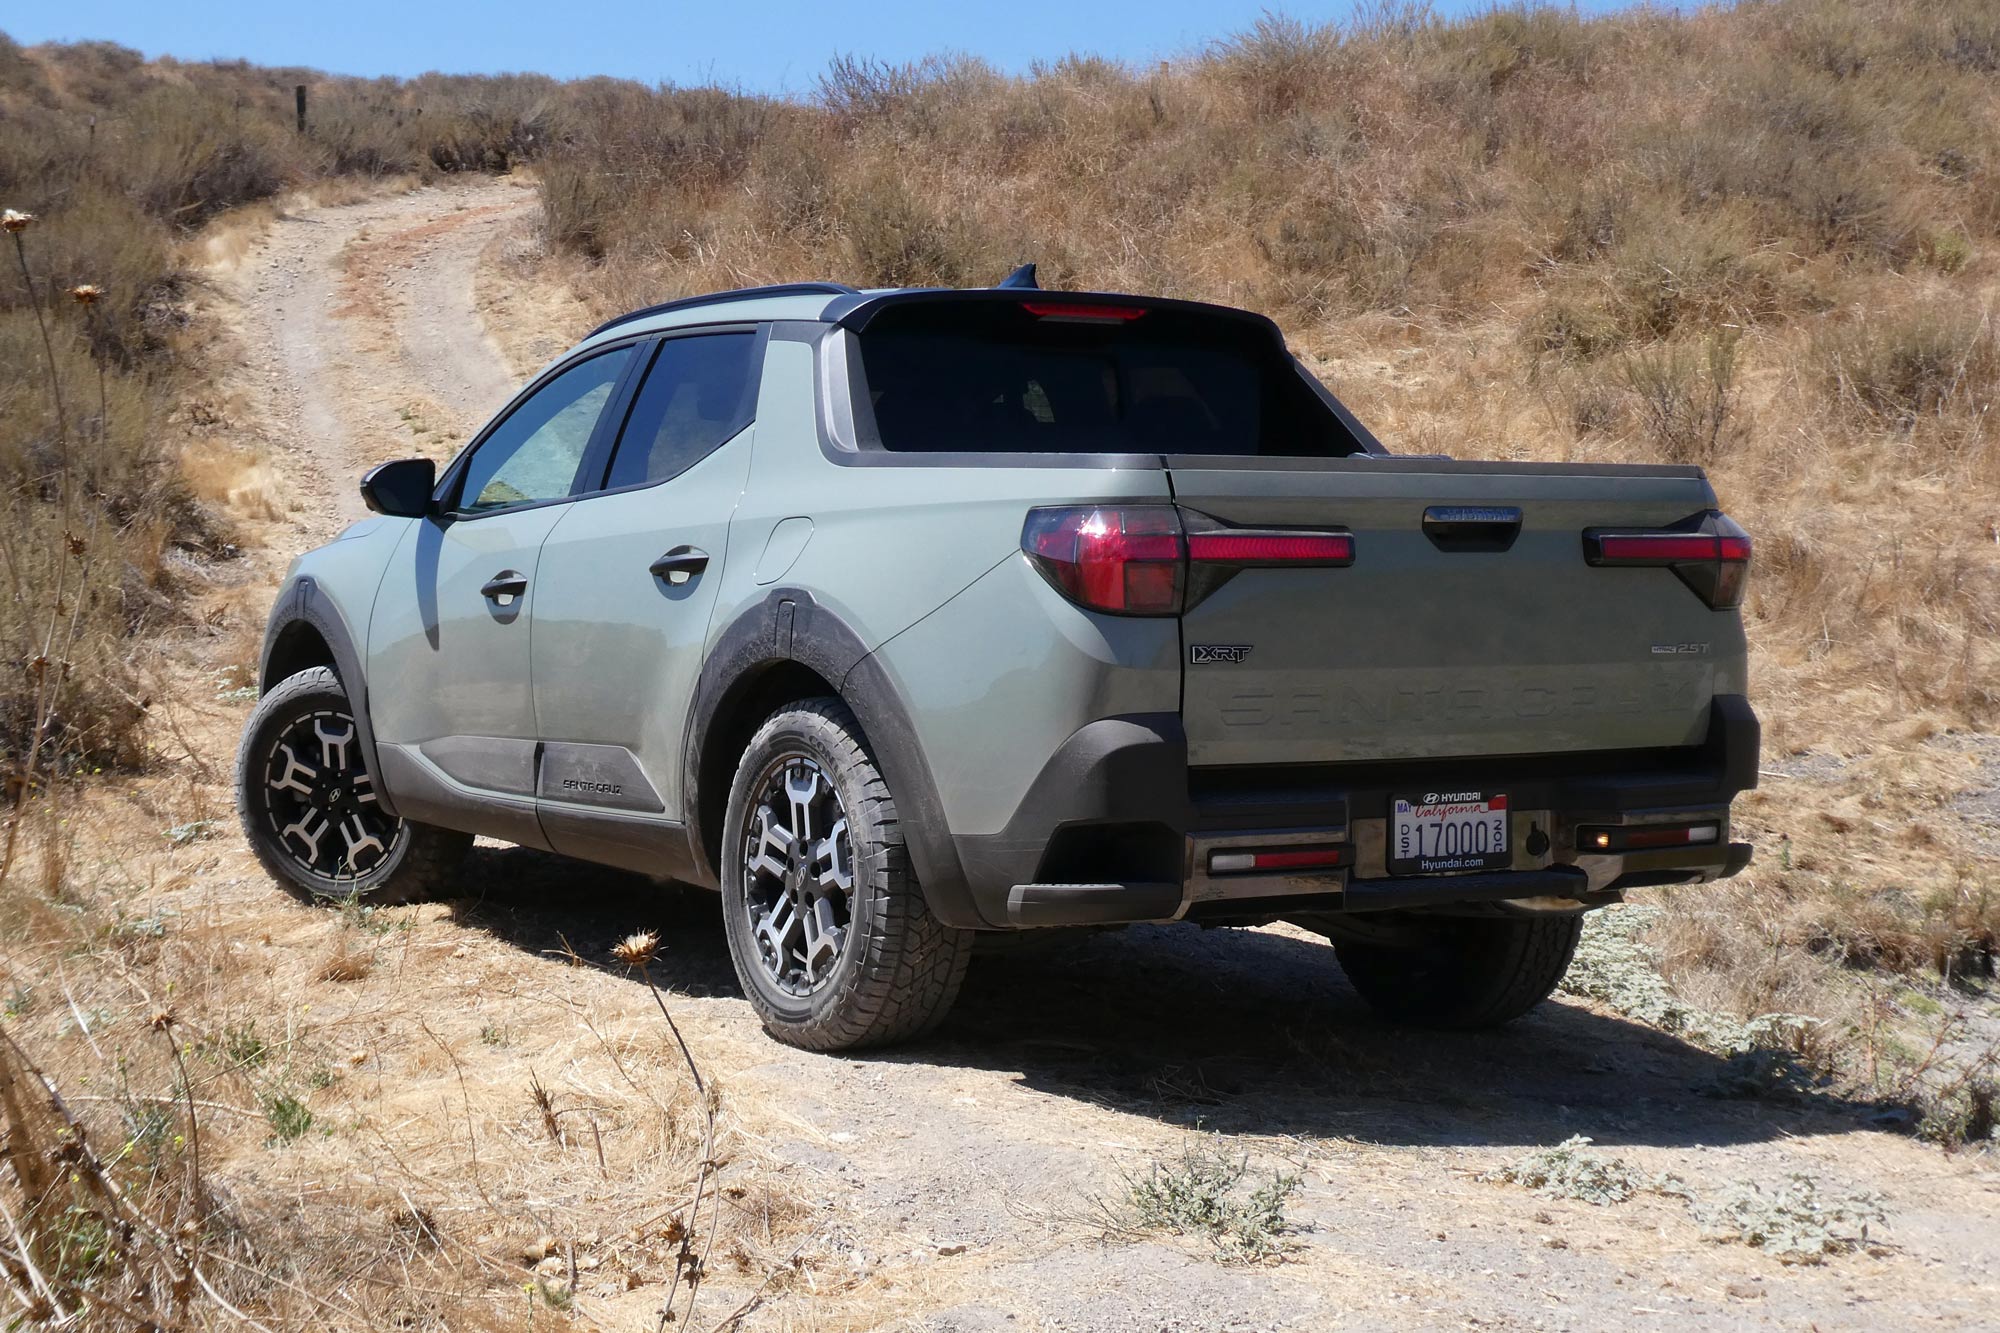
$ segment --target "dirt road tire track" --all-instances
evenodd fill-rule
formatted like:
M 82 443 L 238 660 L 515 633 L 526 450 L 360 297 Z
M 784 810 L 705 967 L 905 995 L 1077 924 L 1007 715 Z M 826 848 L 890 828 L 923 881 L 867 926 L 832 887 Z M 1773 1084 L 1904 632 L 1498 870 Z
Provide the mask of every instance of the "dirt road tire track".
M 523 219 L 533 202 L 519 185 L 500 183 L 453 189 L 427 189 L 355 205 L 310 209 L 280 217 L 238 270 L 221 281 L 236 313 L 252 391 L 274 441 L 289 454 L 290 480 L 307 506 L 296 521 L 306 546 L 366 514 L 354 484 L 367 465 L 412 452 L 409 423 L 397 412 L 399 400 L 426 399 L 442 406 L 451 419 L 440 424 L 456 443 L 509 397 L 518 384 L 475 310 L 474 279 L 481 255 L 499 229 Z M 369 272 L 353 252 L 392 249 L 391 272 Z
M 1318 1330 L 1338 1327 L 1661 1328 L 1676 1323 L 1728 1328 L 1969 1326 L 2000 1319 L 2000 1187 L 1989 1161 L 1954 1157 L 1870 1127 L 1864 1110 L 1824 1101 L 1728 1101 L 1709 1096 L 1722 1062 L 1673 1038 L 1579 1002 L 1558 999 L 1501 1034 L 1407 1034 L 1370 1019 L 1322 941 L 1297 933 L 1143 929 L 977 958 L 954 1016 L 925 1043 L 862 1059 L 813 1055 L 772 1044 L 735 988 L 714 903 L 519 849 L 479 848 L 462 876 L 467 900 L 420 927 L 467 970 L 534 978 L 555 969 L 558 946 L 597 959 L 629 928 L 654 923 L 669 942 L 659 971 L 691 1040 L 793 1188 L 837 1219 L 837 1253 L 930 1316 L 899 1326 L 949 1331 Z M 281 221 L 231 280 L 249 387 L 307 501 L 290 536 L 302 550 L 361 512 L 352 480 L 410 436 L 398 401 L 437 403 L 466 431 L 514 382 L 474 311 L 480 253 L 530 205 L 515 186 L 490 185 L 321 209 Z M 1751 1249 L 1707 1243 L 1681 1203 L 1649 1196 L 1606 1209 L 1481 1182 L 1477 1173 L 1580 1132 L 1647 1171 L 1673 1171 L 1702 1191 L 1806 1170 L 1833 1188 L 1879 1190 L 1889 1201 L 1888 1249 L 1792 1270 Z M 1103 1216 L 1152 1162 L 1174 1160 L 1197 1127 L 1260 1164 L 1301 1173 L 1288 1262 L 1249 1269 L 1218 1265 L 1195 1239 L 1106 1239 Z M 351 309 L 344 276 L 369 246 L 402 245 L 376 309 Z M 644 1006 L 636 981 L 584 969 L 551 981 Z M 497 1047 L 463 1054 L 479 1079 L 518 1080 L 527 1055 Z M 768 1328 L 811 1320 L 811 1299 L 773 1300 Z M 608 1327 L 649 1326 L 637 1304 L 601 1310 Z

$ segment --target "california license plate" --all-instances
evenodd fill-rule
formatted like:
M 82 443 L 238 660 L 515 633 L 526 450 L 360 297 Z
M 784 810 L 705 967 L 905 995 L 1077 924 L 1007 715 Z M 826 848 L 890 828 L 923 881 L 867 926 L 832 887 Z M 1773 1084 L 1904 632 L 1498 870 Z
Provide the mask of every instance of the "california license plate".
M 1432 874 L 1507 868 L 1511 861 L 1507 795 L 1477 791 L 1436 792 L 1392 799 L 1387 867 L 1391 875 Z

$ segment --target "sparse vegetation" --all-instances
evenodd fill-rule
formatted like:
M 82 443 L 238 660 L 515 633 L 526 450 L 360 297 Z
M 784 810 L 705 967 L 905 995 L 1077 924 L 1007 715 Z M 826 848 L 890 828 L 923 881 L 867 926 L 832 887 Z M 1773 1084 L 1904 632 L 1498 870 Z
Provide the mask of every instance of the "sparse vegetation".
M 1553 1147 L 1537 1150 L 1479 1177 L 1488 1182 L 1519 1184 L 1545 1197 L 1605 1206 L 1627 1202 L 1643 1192 L 1684 1201 L 1708 1238 L 1756 1247 L 1787 1264 L 1817 1264 L 1826 1257 L 1867 1245 L 1870 1228 L 1886 1220 L 1879 1198 L 1869 1194 L 1850 1194 L 1826 1189 L 1814 1176 L 1795 1172 L 1768 1189 L 1751 1182 L 1733 1182 L 1706 1197 L 1675 1176 L 1645 1174 L 1620 1158 L 1590 1150 L 1591 1139 L 1577 1135 Z
M 1787 1263 L 1819 1264 L 1825 1257 L 1867 1245 L 1870 1228 L 1885 1221 L 1880 1202 L 1871 1195 L 1827 1193 L 1813 1176 L 1795 1173 L 1767 1190 L 1753 1183 L 1738 1183 L 1725 1188 L 1714 1200 L 1695 1205 L 1696 1216 L 1706 1230 L 1720 1240 L 1732 1240 L 1762 1250 Z
M 1601 1205 L 1625 1202 L 1643 1190 L 1653 1188 L 1652 1182 L 1621 1159 L 1588 1150 L 1592 1140 L 1585 1136 L 1574 1136 L 1557 1145 L 1533 1151 L 1517 1161 L 1480 1176 L 1482 1180 L 1518 1184 L 1543 1196 Z
M 1282 1255 L 1289 1226 L 1284 1205 L 1300 1184 L 1298 1175 L 1276 1170 L 1258 1179 L 1252 1172 L 1247 1156 L 1236 1153 L 1216 1136 L 1193 1135 L 1175 1160 L 1153 1163 L 1144 1176 L 1129 1180 L 1122 1208 L 1109 1211 L 1114 1225 L 1123 1230 L 1194 1236 L 1210 1241 L 1220 1258 L 1239 1262 L 1266 1261 Z

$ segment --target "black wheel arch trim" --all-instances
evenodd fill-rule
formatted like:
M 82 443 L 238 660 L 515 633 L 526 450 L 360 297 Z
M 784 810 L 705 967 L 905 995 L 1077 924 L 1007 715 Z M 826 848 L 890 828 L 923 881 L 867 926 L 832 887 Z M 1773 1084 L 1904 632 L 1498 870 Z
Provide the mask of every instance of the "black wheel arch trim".
M 269 620 L 259 662 L 258 691 L 260 698 L 287 677 L 311 666 L 330 665 L 345 691 L 352 709 L 364 765 L 374 784 L 379 804 L 392 816 L 399 814 L 384 776 L 371 723 L 365 669 L 352 632 L 340 608 L 311 576 L 300 576 L 280 593 Z M 303 633 L 310 631 L 325 645 L 325 655 L 299 652 Z
M 801 668 L 822 680 L 854 713 L 863 730 L 863 737 L 894 797 L 907 850 L 932 914 L 946 926 L 969 928 L 987 925 L 977 910 L 945 818 L 936 783 L 910 720 L 911 711 L 890 677 L 849 624 L 803 589 L 778 586 L 732 621 L 715 640 L 698 679 L 684 744 L 684 802 L 697 878 L 713 887 L 721 883 L 714 853 L 741 748 L 728 743 L 733 735 L 745 742 L 769 711 L 759 706 L 760 690 L 805 680 L 795 674 Z

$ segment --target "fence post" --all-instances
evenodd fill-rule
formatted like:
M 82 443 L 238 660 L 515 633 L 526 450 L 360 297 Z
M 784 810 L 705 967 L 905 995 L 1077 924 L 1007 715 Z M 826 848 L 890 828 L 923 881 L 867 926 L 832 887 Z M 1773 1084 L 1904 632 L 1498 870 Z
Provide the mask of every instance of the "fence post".
M 295 87 L 296 116 L 297 132 L 302 135 L 306 132 L 307 122 L 307 85 L 298 83 Z

